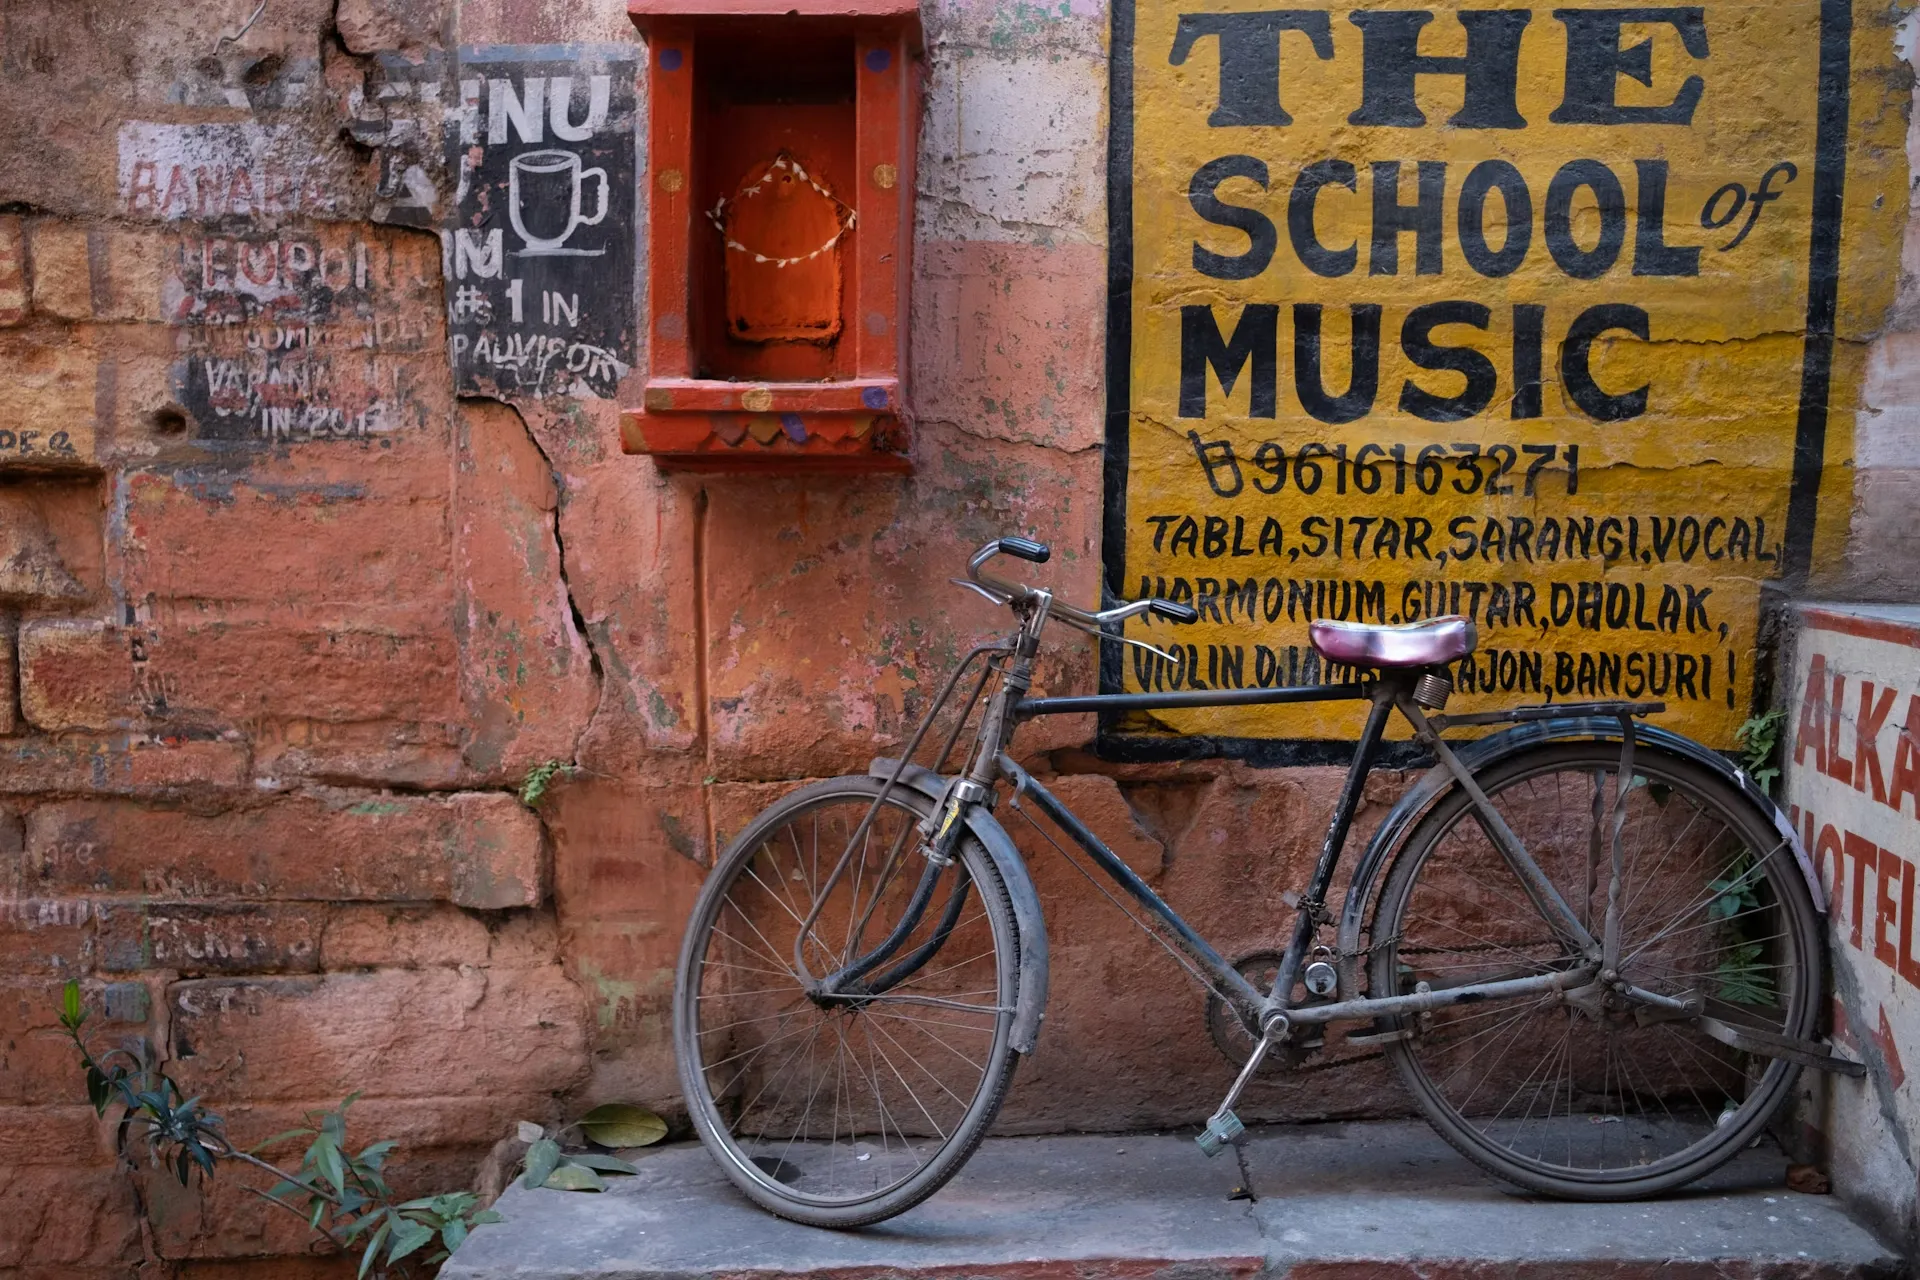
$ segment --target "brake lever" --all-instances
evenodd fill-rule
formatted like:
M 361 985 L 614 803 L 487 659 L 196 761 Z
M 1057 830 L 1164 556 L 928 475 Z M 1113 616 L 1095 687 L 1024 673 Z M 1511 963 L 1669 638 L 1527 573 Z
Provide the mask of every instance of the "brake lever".
M 1111 634 L 1056 615 L 1055 620 L 1098 639 L 1112 639 L 1134 647 L 1143 649 L 1173 663 L 1182 663 L 1184 659 L 1160 649 L 1150 644 L 1127 637 L 1123 633 Z
M 967 579 L 957 578 L 949 578 L 948 582 L 953 585 L 959 586 L 973 591 L 993 604 L 1002 605 L 1009 603 L 1010 597 L 1003 598 L 982 585 Z

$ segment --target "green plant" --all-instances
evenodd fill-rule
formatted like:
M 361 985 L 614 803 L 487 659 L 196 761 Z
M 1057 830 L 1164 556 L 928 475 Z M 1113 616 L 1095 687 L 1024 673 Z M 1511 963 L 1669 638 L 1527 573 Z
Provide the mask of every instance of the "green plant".
M 606 1189 L 601 1173 L 632 1174 L 638 1172 L 632 1164 L 611 1156 L 582 1152 L 564 1152 L 559 1144 L 557 1135 L 577 1126 L 588 1139 L 604 1147 L 630 1148 L 650 1145 L 663 1139 L 668 1126 L 655 1113 L 630 1104 L 610 1103 L 595 1108 L 575 1124 L 550 1135 L 531 1123 L 522 1128 L 532 1140 L 525 1158 L 523 1185 L 529 1188 L 543 1187 L 560 1190 L 600 1191 Z
M 1774 758 L 1787 712 L 1781 708 L 1775 708 L 1745 720 L 1736 733 L 1736 741 L 1742 750 L 1744 767 L 1764 793 L 1771 794 L 1771 785 L 1781 772 Z
M 557 777 L 571 778 L 579 772 L 578 766 L 550 758 L 530 768 L 518 792 L 521 802 L 529 808 L 537 808 Z
M 1727 937 L 1726 949 L 1716 964 L 1715 977 L 1720 998 L 1731 1002 L 1756 1005 L 1773 1003 L 1777 991 L 1764 963 L 1764 945 L 1747 937 L 1745 921 L 1762 906 L 1754 876 L 1754 866 L 1750 854 L 1742 852 L 1723 875 L 1708 886 L 1716 895 L 1707 908 L 1710 921 L 1718 924 Z
M 351 1095 L 334 1111 L 309 1113 L 307 1125 L 278 1134 L 246 1152 L 229 1142 L 221 1117 L 203 1107 L 200 1097 L 187 1097 L 165 1071 L 150 1042 L 140 1037 L 96 1056 L 84 1030 L 89 1016 L 77 982 L 68 982 L 63 991 L 60 1021 L 81 1058 L 89 1100 L 102 1118 L 113 1106 L 121 1107 L 115 1146 L 128 1169 L 137 1169 L 136 1151 L 143 1147 L 148 1160 L 188 1186 L 196 1169 L 203 1179 L 213 1176 L 219 1161 L 232 1161 L 274 1176 L 278 1180 L 268 1192 L 247 1186 L 247 1191 L 302 1218 L 309 1228 L 341 1250 L 359 1252 L 359 1276 L 410 1276 L 415 1265 L 430 1267 L 447 1257 L 476 1226 L 502 1220 L 467 1191 L 396 1202 L 383 1170 L 397 1143 L 381 1140 L 354 1152 L 348 1148 L 346 1112 L 358 1095 Z M 291 1173 L 258 1155 L 297 1137 L 307 1141 L 299 1166 Z
M 1716 894 L 1708 907 L 1709 920 L 1718 925 L 1726 940 L 1725 949 L 1715 968 L 1719 997 L 1734 1003 L 1769 1004 L 1777 998 L 1775 986 L 1764 962 L 1764 944 L 1748 938 L 1745 923 L 1762 905 L 1755 880 L 1756 864 L 1745 850 L 1708 888 Z M 1781 772 L 1775 760 L 1787 712 L 1776 707 L 1746 720 L 1735 733 L 1745 770 L 1766 795 Z

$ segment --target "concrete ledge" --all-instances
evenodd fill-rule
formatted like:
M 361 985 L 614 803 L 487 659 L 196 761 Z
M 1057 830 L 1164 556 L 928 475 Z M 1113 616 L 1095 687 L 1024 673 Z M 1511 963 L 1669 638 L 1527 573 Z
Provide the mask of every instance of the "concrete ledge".
M 1484 1177 L 1421 1124 L 1291 1126 L 1254 1131 L 1236 1162 L 1204 1159 L 1185 1134 L 991 1139 L 949 1186 L 915 1211 L 863 1232 L 835 1233 L 785 1223 L 760 1211 L 731 1189 L 705 1152 L 693 1143 L 642 1153 L 640 1177 L 612 1179 L 605 1195 L 511 1189 L 497 1205 L 508 1221 L 478 1230 L 441 1272 L 443 1280 L 690 1280 L 694 1277 L 1051 1277 L 1060 1280 L 1287 1278 L 1291 1280 L 1696 1280 L 1886 1280 L 1907 1274 L 1903 1260 L 1855 1221 L 1837 1199 L 1790 1194 L 1780 1185 L 1784 1162 L 1775 1151 L 1753 1151 L 1698 1190 L 1661 1201 L 1622 1205 L 1576 1205 L 1530 1197 Z M 1257 1199 L 1229 1199 L 1244 1181 Z

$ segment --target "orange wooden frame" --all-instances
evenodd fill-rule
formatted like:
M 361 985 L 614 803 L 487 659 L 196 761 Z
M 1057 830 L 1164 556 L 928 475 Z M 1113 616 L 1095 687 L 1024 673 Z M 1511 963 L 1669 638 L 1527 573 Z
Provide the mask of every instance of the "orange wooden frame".
M 622 409 L 625 451 L 653 455 L 663 467 L 696 469 L 899 470 L 907 468 L 907 338 L 915 160 L 921 96 L 921 34 L 917 4 L 902 0 L 630 0 L 629 13 L 646 38 L 650 121 L 645 182 L 648 210 L 647 374 L 640 404 Z M 796 25 L 849 37 L 853 61 L 852 173 L 834 181 L 835 194 L 858 214 L 843 246 L 843 317 L 827 378 L 712 376 L 713 364 L 752 365 L 737 353 L 717 362 L 700 344 L 715 341 L 703 327 L 704 307 L 723 305 L 715 290 L 725 286 L 701 265 L 702 236 L 714 236 L 700 194 L 713 183 L 702 159 L 721 150 L 704 137 L 702 58 L 712 64 L 744 46 L 740 34 L 800 33 Z

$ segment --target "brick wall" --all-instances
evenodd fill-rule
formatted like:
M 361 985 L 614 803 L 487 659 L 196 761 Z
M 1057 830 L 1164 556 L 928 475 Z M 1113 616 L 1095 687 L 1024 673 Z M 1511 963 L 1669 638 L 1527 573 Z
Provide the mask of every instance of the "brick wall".
M 943 581 L 984 538 L 1019 530 L 1055 545 L 1054 582 L 1071 599 L 1097 594 L 1102 487 L 1105 6 L 944 0 L 925 5 L 929 64 L 913 301 L 914 473 L 903 478 L 674 478 L 618 451 L 618 400 L 566 397 L 511 405 L 453 395 L 437 238 L 405 223 L 404 75 L 457 45 L 632 41 L 621 2 L 268 0 L 17 0 L 0 10 L 0 1250 L 0 1277 L 121 1277 L 150 1254 L 182 1276 L 310 1276 L 299 1233 L 222 1178 L 207 1195 L 156 1191 L 140 1214 L 53 1026 L 59 983 L 81 978 L 110 1035 L 150 1035 L 246 1142 L 361 1088 L 355 1124 L 406 1144 L 400 1177 L 414 1186 L 462 1184 L 513 1119 L 570 1116 L 611 1097 L 677 1107 L 667 1023 L 678 931 L 711 855 L 751 813 L 799 780 L 858 769 L 903 733 L 915 695 L 1000 618 Z M 1048 1032 L 1004 1113 L 1013 1129 L 1168 1124 L 1203 1115 L 1231 1076 L 1202 1033 L 1201 1000 L 1166 958 L 1034 848 L 1052 915 L 1055 974 Z M 1113 769 L 1086 753 L 1089 720 L 1034 728 L 1026 756 L 1183 910 L 1211 912 L 1226 951 L 1271 944 L 1279 888 L 1298 881 L 1338 783 L 1333 770 L 1257 771 L 1221 762 Z M 1378 1068 L 1257 1086 L 1248 1115 L 1368 1115 L 1407 1106 Z M 534 814 L 512 794 L 530 768 L 549 759 L 577 766 Z M 1051 689 L 1092 685 L 1091 653 L 1065 645 L 1042 674 Z M 1398 792 L 1389 776 L 1368 793 L 1362 835 Z
M 205 1196 L 152 1187 L 143 1214 L 112 1162 L 53 1021 L 59 983 L 76 976 L 106 1015 L 102 1036 L 150 1035 L 246 1142 L 359 1088 L 358 1132 L 401 1138 L 403 1183 L 460 1185 L 515 1118 L 555 1119 L 615 1097 L 676 1109 L 667 1009 L 680 926 L 714 847 L 793 781 L 856 769 L 899 734 L 914 690 L 999 619 L 942 581 L 985 538 L 1017 529 L 1052 541 L 1066 591 L 1095 594 L 1100 504 L 1104 11 L 973 4 L 927 9 L 931 70 L 915 303 L 917 423 L 912 477 L 813 480 L 673 479 L 618 449 L 617 400 L 566 398 L 513 405 L 454 397 L 437 238 L 396 216 L 385 152 L 348 142 L 343 129 L 401 115 L 389 86 L 453 45 L 634 40 L 623 7 L 272 1 L 243 33 L 253 2 L 23 3 L 0 21 L 0 594 L 0 1222 L 0 1276 L 120 1277 L 150 1254 L 181 1275 L 309 1275 L 300 1232 L 222 1177 Z M 1105 1073 L 1065 1049 L 1042 1058 L 1007 1116 L 1023 1128 L 1186 1118 L 1228 1069 L 1195 1039 L 1201 1004 L 1156 950 L 1081 903 L 1059 921 L 1058 1044 L 1100 1036 Z M 1222 764 L 1117 785 L 1091 774 L 1065 789 L 1134 836 L 1144 868 L 1184 859 L 1176 901 L 1229 893 L 1206 869 L 1216 807 L 1325 805 L 1329 776 L 1273 782 Z M 512 792 L 545 760 L 578 765 L 535 815 Z M 1084 722 L 1031 742 L 1084 773 Z M 1053 686 L 1091 682 L 1090 655 L 1068 648 L 1047 675 Z M 1103 1007 L 1101 993 L 1137 981 L 1156 993 L 1130 1015 Z M 1249 934 L 1268 903 L 1246 901 L 1232 923 Z

